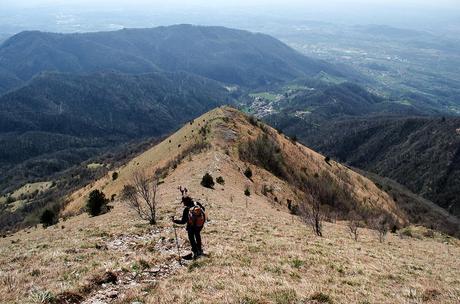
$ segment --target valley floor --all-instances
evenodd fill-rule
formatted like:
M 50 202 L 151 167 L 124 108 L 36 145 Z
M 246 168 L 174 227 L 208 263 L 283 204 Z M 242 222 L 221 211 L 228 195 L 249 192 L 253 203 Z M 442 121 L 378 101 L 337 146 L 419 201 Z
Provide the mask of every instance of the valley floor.
M 89 303 L 130 303 L 137 301 L 144 303 L 388 303 L 460 303 L 460 247 L 457 240 L 434 238 L 401 238 L 391 233 L 382 245 L 373 231 L 363 229 L 357 243 L 351 239 L 344 223 L 325 223 L 323 238 L 315 237 L 311 230 L 281 206 L 268 200 L 263 194 L 253 193 L 247 200 L 243 190 L 252 182 L 243 183 L 238 166 L 223 153 L 214 149 L 185 161 L 165 179 L 160 188 L 159 225 L 150 227 L 135 217 L 123 203 L 115 201 L 113 211 L 101 216 L 90 218 L 85 214 L 74 217 L 48 229 L 36 228 L 26 230 L 0 240 L 0 303 L 43 303 L 66 291 L 68 297 L 81 295 Z M 177 189 L 178 185 L 187 185 L 192 195 L 205 203 L 209 216 L 209 222 L 203 232 L 205 248 L 208 256 L 182 266 L 177 262 L 174 234 L 170 221 L 172 215 L 180 216 L 181 208 Z M 204 188 L 199 185 L 202 175 L 209 170 L 215 177 L 222 175 L 225 179 L 225 186 L 217 184 L 214 190 Z M 111 270 L 118 278 L 118 284 L 102 283 L 101 276 Z M 186 253 L 186 232 L 178 229 L 182 254 Z

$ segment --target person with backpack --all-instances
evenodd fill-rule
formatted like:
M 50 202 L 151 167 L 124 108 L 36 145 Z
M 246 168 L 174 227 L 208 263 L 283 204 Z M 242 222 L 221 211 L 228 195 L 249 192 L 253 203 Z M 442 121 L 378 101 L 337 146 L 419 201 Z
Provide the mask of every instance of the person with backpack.
M 203 255 L 202 245 L 201 238 L 201 231 L 203 227 L 206 220 L 205 209 L 199 202 L 194 202 L 190 196 L 186 196 L 182 198 L 182 202 L 184 206 L 182 217 L 180 220 L 177 220 L 172 217 L 172 221 L 176 224 L 180 224 L 181 225 L 186 224 L 186 228 L 188 235 L 189 240 L 192 248 L 193 258 L 195 259 Z

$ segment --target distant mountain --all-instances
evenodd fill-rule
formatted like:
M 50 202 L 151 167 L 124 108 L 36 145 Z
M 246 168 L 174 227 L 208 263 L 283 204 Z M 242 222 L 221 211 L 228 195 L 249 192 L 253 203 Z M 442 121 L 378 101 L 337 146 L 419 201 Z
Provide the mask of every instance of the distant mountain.
M 233 102 L 229 91 L 217 82 L 183 72 L 176 73 L 154 73 L 139 75 L 130 75 L 115 73 L 100 73 L 84 76 L 78 76 L 66 74 L 49 73 L 36 77 L 29 85 L 0 97 L 0 171 L 3 171 L 0 180 L 0 186 L 11 180 L 4 171 L 31 158 L 57 158 L 57 163 L 53 167 L 58 171 L 69 165 L 79 162 L 98 152 L 104 147 L 110 147 L 136 138 L 155 137 L 169 133 L 185 122 L 219 105 Z M 71 149 L 75 152 L 73 161 L 69 161 L 63 166 L 60 160 L 68 160 Z M 55 155 L 60 151 L 67 151 L 63 156 Z M 40 168 L 34 167 L 33 171 L 39 174 Z M 43 174 L 53 173 L 48 170 L 42 169 Z M 10 174 L 18 175 L 13 169 Z
M 12 74 L 8 71 L 0 67 L 0 95 L 4 92 L 6 92 L 11 89 L 14 88 L 19 87 L 22 83 L 23 85 L 23 81 L 18 78 L 13 74 Z
M 161 70 L 168 71 L 185 71 L 227 83 L 245 86 L 260 86 L 280 82 L 307 75 L 314 75 L 321 72 L 344 76 L 337 68 L 322 61 L 307 58 L 271 36 L 220 27 L 207 27 L 187 25 L 176 25 L 146 29 L 127 29 L 111 32 L 104 32 L 77 34 L 67 34 L 47 33 L 35 31 L 22 32 L 6 40 L 0 47 L 0 80 L 6 78 L 9 82 L 0 83 L 0 90 L 14 88 L 17 84 L 11 81 L 16 78 L 25 81 L 44 71 L 55 71 L 73 73 L 92 73 L 100 71 L 114 70 L 125 73 L 144 73 Z
M 305 119 L 284 114 L 269 117 L 270 121 L 289 135 L 295 135 L 305 144 L 347 164 L 391 178 L 404 185 L 414 192 L 424 196 L 455 215 L 460 216 L 460 118 L 406 117 L 365 117 L 349 119 L 343 119 L 325 120 L 320 123 L 311 124 Z

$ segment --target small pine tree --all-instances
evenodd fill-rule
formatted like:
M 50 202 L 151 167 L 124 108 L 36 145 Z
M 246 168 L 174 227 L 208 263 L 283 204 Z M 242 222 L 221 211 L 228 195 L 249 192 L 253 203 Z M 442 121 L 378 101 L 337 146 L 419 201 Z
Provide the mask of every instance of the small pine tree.
M 87 212 L 92 216 L 97 216 L 107 211 L 108 209 L 107 207 L 108 199 L 106 199 L 105 194 L 101 191 L 96 189 L 92 191 L 89 195 L 89 197 L 86 206 Z
M 258 122 L 256 117 L 252 115 L 251 114 L 248 118 L 248 122 L 249 121 L 251 125 L 256 126 L 258 125 Z
M 57 217 L 55 212 L 49 209 L 47 209 L 43 211 L 40 217 L 40 223 L 44 226 L 42 227 L 46 228 L 53 225 L 57 223 Z
M 216 182 L 220 184 L 220 185 L 224 185 L 225 183 L 225 181 L 223 177 L 222 176 L 218 176 L 220 177 L 216 178 Z
M 112 180 L 115 181 L 118 177 L 119 176 L 118 172 L 113 172 L 112 175 Z
M 208 188 L 213 188 L 215 184 L 212 176 L 208 173 L 206 173 L 203 177 L 201 183 L 202 186 Z
M 245 170 L 244 174 L 247 178 L 251 179 L 253 175 L 252 171 L 249 167 Z
M 15 202 L 15 200 L 12 196 L 8 196 L 6 199 L 5 205 L 6 204 L 10 204 L 14 202 Z
M 249 197 L 251 194 L 249 188 L 246 188 L 244 192 L 245 195 Z

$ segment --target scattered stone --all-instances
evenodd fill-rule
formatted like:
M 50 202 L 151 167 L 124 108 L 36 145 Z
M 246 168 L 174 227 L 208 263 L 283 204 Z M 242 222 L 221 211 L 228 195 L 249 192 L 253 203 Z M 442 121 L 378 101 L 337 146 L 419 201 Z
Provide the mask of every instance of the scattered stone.
M 95 248 L 98 250 L 108 250 L 108 249 L 107 245 L 103 244 L 96 243 Z
M 110 298 L 116 298 L 118 296 L 118 292 L 115 290 L 113 290 L 109 292 L 108 291 L 107 296 Z
M 121 268 L 114 271 L 107 271 L 102 275 L 96 276 L 90 280 L 86 292 L 90 295 L 83 301 L 77 303 L 88 304 L 109 304 L 117 301 L 129 289 L 135 288 L 141 284 L 156 284 L 158 280 L 167 277 L 188 263 L 183 262 L 181 266 L 177 260 L 177 248 L 175 245 L 175 240 L 165 236 L 173 234 L 173 228 L 153 229 L 142 235 L 121 235 L 113 239 L 105 241 L 105 243 L 99 244 L 103 249 L 105 245 L 107 249 L 121 251 L 121 255 L 125 257 L 120 259 L 127 263 L 132 260 L 132 256 L 142 247 L 145 247 L 147 243 L 152 248 L 151 250 L 165 257 L 165 262 L 154 266 L 139 273 L 132 273 Z M 185 242 L 179 238 L 179 246 L 184 250 Z M 142 304 L 142 302 L 133 302 L 130 304 Z M 69 304 L 74 304 L 70 301 Z M 64 302 L 61 304 L 68 304 Z
M 64 292 L 57 295 L 54 303 L 59 304 L 77 304 L 82 302 L 83 300 L 83 296 L 77 293 L 69 292 Z
M 94 276 L 90 281 L 90 283 L 101 286 L 108 283 L 116 284 L 117 280 L 117 275 L 114 273 L 110 271 L 106 271 L 102 276 L 98 275 Z

